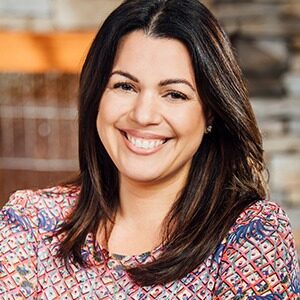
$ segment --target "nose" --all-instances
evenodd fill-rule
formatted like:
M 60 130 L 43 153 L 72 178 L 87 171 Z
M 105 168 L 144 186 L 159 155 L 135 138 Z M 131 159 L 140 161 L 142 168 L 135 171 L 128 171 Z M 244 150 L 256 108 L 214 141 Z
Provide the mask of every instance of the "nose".
M 159 108 L 159 104 L 157 100 L 157 96 L 150 92 L 143 92 L 145 93 L 140 93 L 136 98 L 133 104 L 130 114 L 130 118 L 136 123 L 143 126 L 159 124 L 161 120 L 162 116 Z

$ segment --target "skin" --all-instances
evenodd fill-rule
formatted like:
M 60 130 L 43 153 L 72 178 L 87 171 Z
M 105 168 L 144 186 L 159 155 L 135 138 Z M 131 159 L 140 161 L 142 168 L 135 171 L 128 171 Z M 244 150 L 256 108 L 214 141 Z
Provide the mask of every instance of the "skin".
M 120 205 L 107 246 L 111 252 L 126 255 L 138 254 L 152 249 L 160 243 L 160 231 L 163 220 L 185 184 L 192 158 L 201 143 L 206 125 L 204 113 L 199 96 L 197 92 L 194 73 L 190 56 L 185 46 L 179 41 L 174 39 L 156 38 L 145 35 L 142 31 L 135 31 L 124 37 L 120 42 L 109 82 L 101 100 L 97 120 L 97 127 L 100 139 L 119 171 L 120 181 Z M 103 242 L 100 232 L 99 239 Z M 155 143 L 161 145 L 153 147 Z

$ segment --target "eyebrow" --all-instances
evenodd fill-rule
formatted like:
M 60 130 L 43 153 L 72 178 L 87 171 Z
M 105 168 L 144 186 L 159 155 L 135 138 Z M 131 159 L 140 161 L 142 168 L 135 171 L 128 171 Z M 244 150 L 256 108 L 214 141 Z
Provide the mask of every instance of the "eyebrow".
M 159 86 L 164 86 L 172 84 L 183 84 L 188 85 L 195 93 L 195 90 L 191 83 L 190 84 L 187 80 L 183 79 L 168 79 L 166 80 L 160 81 Z
M 164 86 L 172 84 L 184 84 L 188 86 L 195 92 L 195 89 L 190 82 L 184 79 L 167 79 L 159 82 L 159 86 Z M 137 83 L 139 83 L 139 80 L 134 76 L 127 72 L 122 71 L 118 70 L 117 70 L 113 72 L 112 71 L 111 76 L 112 76 L 116 74 L 126 77 L 131 80 Z
M 118 70 L 113 72 L 112 71 L 111 76 L 112 76 L 116 74 L 126 77 L 133 81 L 137 83 L 139 83 L 139 80 L 134 76 L 127 72 L 122 71 Z

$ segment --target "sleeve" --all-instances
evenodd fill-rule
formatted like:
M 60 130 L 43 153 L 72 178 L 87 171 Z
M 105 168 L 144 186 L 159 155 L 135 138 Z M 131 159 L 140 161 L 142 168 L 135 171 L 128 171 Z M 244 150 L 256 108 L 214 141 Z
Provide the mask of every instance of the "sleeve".
M 0 212 L 0 299 L 35 299 L 37 291 L 36 250 L 37 240 L 35 226 L 33 221 L 36 214 L 32 206 L 30 206 L 30 192 L 20 191 L 11 196 L 10 199 Z
M 218 277 L 215 288 L 215 299 L 246 299 L 250 300 L 259 299 L 300 299 L 299 272 L 295 243 L 288 218 L 279 206 L 275 204 L 265 204 L 268 206 L 256 209 L 260 212 L 253 218 L 245 218 L 248 220 L 235 226 L 233 231 L 228 235 L 221 259 Z

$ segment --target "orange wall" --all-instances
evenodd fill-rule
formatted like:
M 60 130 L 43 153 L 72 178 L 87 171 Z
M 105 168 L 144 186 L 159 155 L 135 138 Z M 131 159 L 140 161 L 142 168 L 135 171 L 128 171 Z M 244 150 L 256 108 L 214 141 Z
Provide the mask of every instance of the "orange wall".
M 60 32 L 38 33 L 20 32 L 0 31 L 0 72 L 30 72 L 34 73 L 38 72 L 57 71 L 74 73 L 78 73 L 80 70 L 86 54 L 95 34 L 94 32 Z

